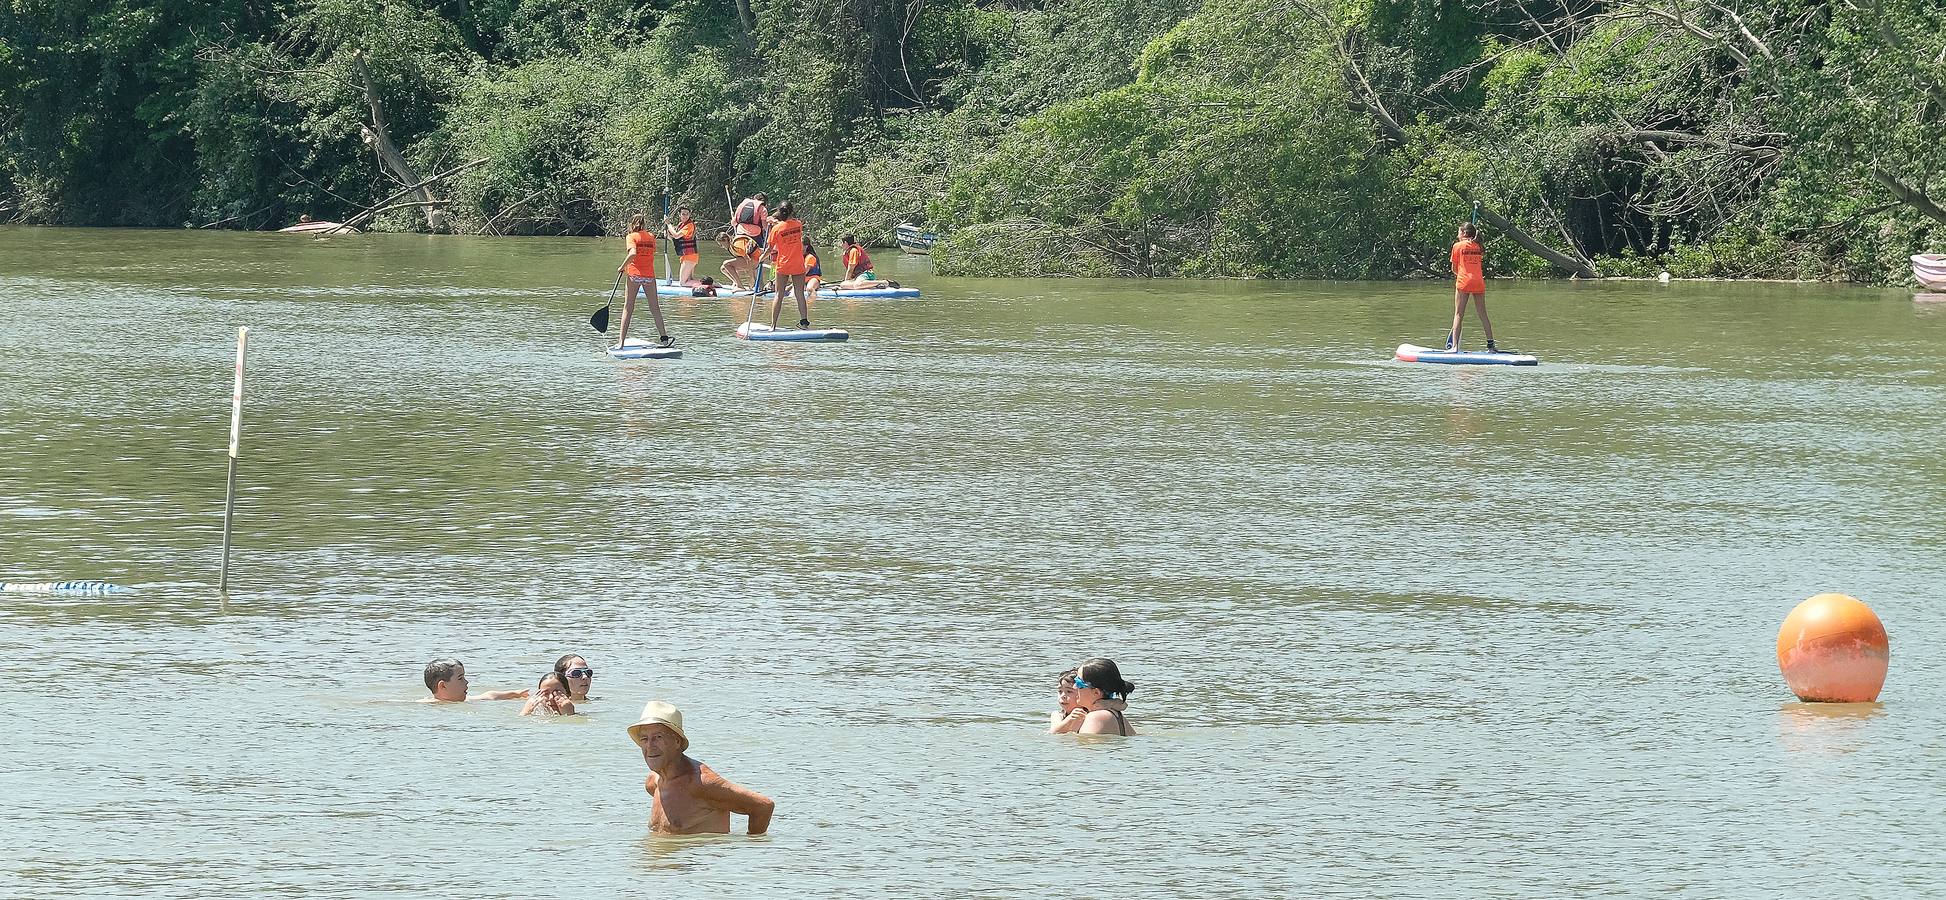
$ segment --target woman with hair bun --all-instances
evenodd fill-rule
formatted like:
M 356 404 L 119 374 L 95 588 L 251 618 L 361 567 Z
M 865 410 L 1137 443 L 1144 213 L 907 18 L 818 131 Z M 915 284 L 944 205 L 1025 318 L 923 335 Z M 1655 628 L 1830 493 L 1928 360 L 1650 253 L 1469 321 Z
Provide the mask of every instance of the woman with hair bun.
M 1136 733 L 1124 714 L 1127 698 L 1134 690 L 1134 684 L 1122 677 L 1116 664 L 1112 659 L 1097 657 L 1088 659 L 1077 668 L 1073 680 L 1076 702 L 1087 712 L 1076 732 L 1082 734 L 1115 734 L 1130 736 Z

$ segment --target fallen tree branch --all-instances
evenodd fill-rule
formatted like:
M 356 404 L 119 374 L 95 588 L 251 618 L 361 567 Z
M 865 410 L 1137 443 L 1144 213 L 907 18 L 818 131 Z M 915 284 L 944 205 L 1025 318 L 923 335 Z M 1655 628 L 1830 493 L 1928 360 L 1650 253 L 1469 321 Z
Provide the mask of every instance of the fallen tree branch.
M 349 229 L 368 221 L 377 214 L 399 206 L 387 206 L 397 199 L 447 177 L 489 162 L 491 158 L 482 158 L 447 170 L 411 185 L 387 197 L 344 222 L 341 227 Z M 443 205 L 447 201 L 435 200 L 421 200 L 421 204 L 436 204 Z
M 1906 183 L 1893 174 L 1881 168 L 1874 168 L 1873 176 L 1900 201 L 1939 222 L 1946 223 L 1946 210 L 1942 208 L 1921 190 Z

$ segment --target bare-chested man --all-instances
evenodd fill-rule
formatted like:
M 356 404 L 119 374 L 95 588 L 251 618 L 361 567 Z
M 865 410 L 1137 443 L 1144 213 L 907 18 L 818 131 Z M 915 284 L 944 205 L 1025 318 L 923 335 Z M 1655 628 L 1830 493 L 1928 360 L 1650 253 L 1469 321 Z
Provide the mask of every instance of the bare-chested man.
M 682 715 L 674 705 L 661 701 L 650 701 L 644 708 L 640 720 L 627 728 L 630 736 L 640 749 L 652 773 L 645 778 L 645 788 L 653 797 L 650 825 L 652 832 L 667 834 L 729 834 L 732 813 L 748 816 L 748 835 L 761 835 L 767 831 L 775 806 L 771 799 L 724 779 L 708 766 L 685 756 L 689 743 L 682 729 Z

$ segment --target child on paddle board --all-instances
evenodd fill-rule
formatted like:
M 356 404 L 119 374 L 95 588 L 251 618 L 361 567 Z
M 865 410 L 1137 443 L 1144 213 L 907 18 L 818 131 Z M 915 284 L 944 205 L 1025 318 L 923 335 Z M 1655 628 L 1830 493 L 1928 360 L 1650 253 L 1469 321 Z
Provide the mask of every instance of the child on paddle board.
M 630 229 L 626 239 L 627 254 L 617 272 L 626 275 L 628 281 L 627 296 L 622 314 L 617 348 L 626 346 L 631 317 L 639 291 L 645 293 L 658 335 L 657 347 L 674 347 L 675 340 L 668 334 L 659 302 L 656 283 L 656 239 L 654 234 L 647 230 L 644 215 L 636 214 L 630 219 Z
M 872 259 L 853 234 L 845 234 L 841 240 L 843 249 L 844 280 L 833 287 L 840 290 L 874 289 L 888 287 L 898 288 L 897 283 L 877 279 L 872 269 Z
M 821 266 L 815 249 L 811 240 L 807 235 L 804 240 L 804 244 L 806 267 L 806 292 L 808 296 L 815 297 L 822 283 L 822 277 Z
M 678 209 L 676 223 L 665 224 L 666 234 L 674 243 L 680 266 L 676 282 L 694 287 L 695 283 L 694 271 L 700 259 L 696 236 L 696 225 L 689 207 L 685 206 Z
M 730 282 L 732 291 L 741 291 L 753 288 L 758 270 L 759 246 L 755 238 L 730 229 L 726 229 L 718 234 L 718 242 L 731 256 L 721 265 L 721 272 Z
M 808 300 L 805 291 L 807 281 L 804 224 L 794 217 L 794 202 L 788 199 L 780 204 L 772 220 L 765 257 L 772 261 L 775 278 L 775 289 L 771 327 L 776 331 L 786 293 L 795 294 L 800 317 L 797 326 L 798 330 L 807 330 L 811 327 L 808 318 Z
M 1450 257 L 1456 280 L 1456 298 L 1454 315 L 1446 346 L 1449 351 L 1460 350 L 1463 318 L 1470 299 L 1476 309 L 1485 335 L 1488 352 L 1501 352 L 1496 347 L 1484 300 L 1483 249 L 1477 240 L 1477 227 L 1470 222 L 1460 226 Z

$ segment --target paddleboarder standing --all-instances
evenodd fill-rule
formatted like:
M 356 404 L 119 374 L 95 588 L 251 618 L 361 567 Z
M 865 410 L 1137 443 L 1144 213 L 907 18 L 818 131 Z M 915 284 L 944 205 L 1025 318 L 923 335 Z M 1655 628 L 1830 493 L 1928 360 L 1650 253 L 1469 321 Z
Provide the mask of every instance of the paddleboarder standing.
M 785 199 L 772 219 L 768 245 L 765 250 L 765 257 L 771 260 L 776 277 L 771 327 L 776 331 L 786 293 L 795 294 L 800 315 L 798 330 L 808 330 L 807 263 L 803 222 L 794 218 L 794 203 Z
M 1488 352 L 1500 352 L 1495 343 L 1484 299 L 1483 249 L 1477 239 L 1477 226 L 1470 222 L 1461 225 L 1449 257 L 1455 274 L 1455 310 L 1446 345 L 1448 351 L 1460 350 L 1463 318 L 1470 300 L 1476 310 L 1485 335 Z
M 627 293 L 621 320 L 617 348 L 626 346 L 629 327 L 638 292 L 645 293 L 658 335 L 657 347 L 674 347 L 675 340 L 668 334 L 659 302 L 656 281 L 656 236 L 647 229 L 644 215 L 637 214 L 631 217 L 629 232 L 626 238 L 627 253 L 617 272 L 627 276 Z

